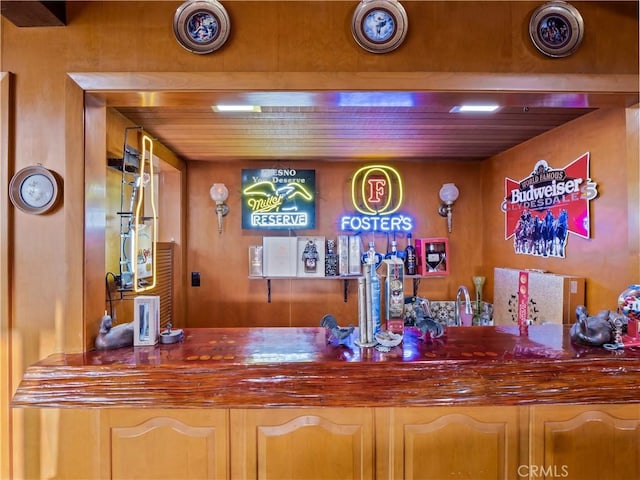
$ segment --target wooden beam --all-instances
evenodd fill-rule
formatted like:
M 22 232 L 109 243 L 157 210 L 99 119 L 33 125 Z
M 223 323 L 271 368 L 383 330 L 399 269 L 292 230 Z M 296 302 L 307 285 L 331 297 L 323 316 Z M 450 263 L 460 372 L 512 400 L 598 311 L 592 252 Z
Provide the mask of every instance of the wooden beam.
M 13 1 L 3 0 L 0 4 L 0 13 L 15 25 L 19 27 L 35 27 L 66 26 L 66 1 Z

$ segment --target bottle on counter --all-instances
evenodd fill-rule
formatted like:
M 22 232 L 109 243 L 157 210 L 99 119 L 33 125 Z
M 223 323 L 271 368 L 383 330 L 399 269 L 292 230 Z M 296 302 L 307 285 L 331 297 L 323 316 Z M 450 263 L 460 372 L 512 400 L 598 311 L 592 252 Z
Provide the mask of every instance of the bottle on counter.
M 415 248 L 412 243 L 412 234 L 408 232 L 407 237 L 407 245 L 405 249 L 405 261 L 406 271 L 407 275 L 416 275 L 417 271 L 416 257 Z

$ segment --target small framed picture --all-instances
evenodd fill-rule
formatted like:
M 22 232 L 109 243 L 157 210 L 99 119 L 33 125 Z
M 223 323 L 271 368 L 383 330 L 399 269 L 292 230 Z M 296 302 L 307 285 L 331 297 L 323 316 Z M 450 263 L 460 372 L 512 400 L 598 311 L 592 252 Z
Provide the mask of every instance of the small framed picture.
M 530 38 L 537 49 L 544 54 L 550 57 L 567 57 L 576 51 L 582 40 L 584 32 L 584 26 L 582 17 L 578 10 L 567 2 L 556 0 L 543 5 L 535 10 L 530 18 L 529 27 Z
M 352 33 L 357 43 L 364 49 L 373 53 L 386 53 L 396 49 L 401 45 L 405 38 L 408 26 L 408 18 L 403 6 L 396 0 L 362 0 L 355 10 L 352 19 Z
M 139 296 L 134 298 L 134 346 L 155 346 L 158 342 L 160 327 L 160 296 Z
M 180 45 L 192 53 L 203 54 L 208 54 L 222 47 L 227 40 L 230 32 L 230 23 L 228 15 L 223 6 L 217 0 L 190 0 L 182 4 L 175 12 L 173 26 L 175 36 Z

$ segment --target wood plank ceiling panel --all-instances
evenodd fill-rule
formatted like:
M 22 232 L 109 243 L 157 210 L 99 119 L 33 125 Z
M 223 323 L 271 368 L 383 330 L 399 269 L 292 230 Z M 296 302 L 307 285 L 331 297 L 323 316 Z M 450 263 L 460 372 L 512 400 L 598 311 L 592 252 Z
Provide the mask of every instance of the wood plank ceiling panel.
M 263 107 L 261 113 L 216 113 L 209 107 L 180 106 L 158 107 L 119 107 L 119 111 L 133 122 L 155 136 L 178 155 L 189 161 L 273 159 L 301 160 L 310 159 L 344 159 L 382 157 L 425 160 L 441 158 L 482 159 L 494 155 L 590 112 L 594 108 L 564 108 L 513 106 L 504 107 L 492 114 L 464 113 L 449 113 L 450 105 L 437 105 L 433 107 L 340 107 L 322 105 L 312 106 Z

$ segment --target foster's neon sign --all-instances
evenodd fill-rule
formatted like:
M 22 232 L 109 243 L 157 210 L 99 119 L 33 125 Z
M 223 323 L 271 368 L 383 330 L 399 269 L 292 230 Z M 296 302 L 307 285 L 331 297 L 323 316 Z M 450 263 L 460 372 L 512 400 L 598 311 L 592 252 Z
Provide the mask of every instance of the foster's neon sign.
M 395 168 L 385 165 L 367 165 L 357 170 L 352 178 L 351 187 L 351 198 L 353 206 L 359 214 L 344 215 L 339 219 L 340 230 L 365 231 L 380 231 L 384 232 L 401 231 L 408 232 L 413 230 L 413 218 L 398 211 L 403 204 L 403 184 L 401 175 Z

